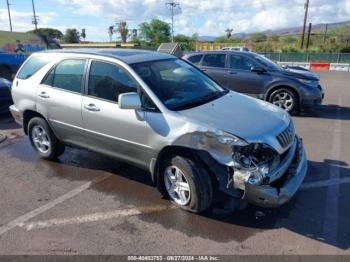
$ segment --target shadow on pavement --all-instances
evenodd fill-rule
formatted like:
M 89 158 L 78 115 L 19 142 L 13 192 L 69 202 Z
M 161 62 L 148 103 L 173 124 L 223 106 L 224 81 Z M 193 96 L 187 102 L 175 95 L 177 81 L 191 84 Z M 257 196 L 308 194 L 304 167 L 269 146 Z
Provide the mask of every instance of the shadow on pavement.
M 306 110 L 301 112 L 299 116 L 302 117 L 309 117 L 318 118 L 331 119 L 346 120 L 350 120 L 350 107 L 345 107 L 337 105 L 330 104 L 328 105 L 320 105 L 316 107 L 312 108 Z

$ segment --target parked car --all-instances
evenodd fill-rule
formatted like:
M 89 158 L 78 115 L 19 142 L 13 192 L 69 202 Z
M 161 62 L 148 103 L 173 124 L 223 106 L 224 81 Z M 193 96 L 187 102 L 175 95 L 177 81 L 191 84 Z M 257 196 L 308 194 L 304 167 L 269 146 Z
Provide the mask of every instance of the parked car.
M 249 48 L 245 47 L 241 47 L 235 46 L 237 47 L 225 47 L 221 49 L 224 51 L 238 51 L 245 52 L 243 51 L 248 52 L 250 51 Z
M 153 181 L 159 190 L 181 208 L 194 212 L 204 211 L 211 206 L 213 199 L 220 192 L 238 203 L 244 201 L 261 206 L 276 207 L 286 203 L 297 191 L 306 175 L 307 163 L 302 140 L 295 135 L 292 119 L 287 112 L 270 104 L 223 88 L 194 66 L 169 54 L 136 50 L 66 50 L 35 53 L 23 65 L 16 76 L 12 89 L 14 103 L 11 107 L 12 116 L 22 125 L 33 147 L 42 158 L 50 160 L 60 156 L 67 145 L 82 147 L 134 164 L 150 172 Z
M 13 104 L 12 98 L 11 95 L 11 82 L 3 78 L 0 78 L 0 114 L 7 113 L 9 113 L 9 106 Z
M 269 102 L 284 109 L 288 112 L 292 113 L 306 107 L 310 107 L 321 104 L 324 97 L 324 93 L 321 86 L 318 78 L 306 71 L 297 71 L 285 70 L 268 59 L 261 55 L 251 52 L 217 51 L 211 52 L 202 52 L 187 54 L 183 58 L 195 65 L 214 79 L 221 85 L 229 89 L 255 97 Z

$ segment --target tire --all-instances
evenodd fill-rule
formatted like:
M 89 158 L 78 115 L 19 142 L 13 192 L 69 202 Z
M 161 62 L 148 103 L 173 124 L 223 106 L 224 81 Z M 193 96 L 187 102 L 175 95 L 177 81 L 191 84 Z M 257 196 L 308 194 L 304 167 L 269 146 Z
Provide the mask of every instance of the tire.
M 200 213 L 206 210 L 211 206 L 213 193 L 211 181 L 208 173 L 200 162 L 186 157 L 178 156 L 173 157 L 165 160 L 160 171 L 163 179 L 165 191 L 174 204 L 183 209 L 195 213 Z M 180 192 L 185 188 L 182 183 L 180 187 L 175 185 L 178 182 L 187 183 L 189 191 L 186 194 L 186 190 Z M 172 176 L 176 181 L 171 182 L 170 176 Z M 180 172 L 176 175 L 177 169 Z M 180 175 L 182 178 L 178 179 Z M 177 189 L 173 189 L 177 187 Z
M 7 67 L 3 65 L 0 65 L 0 77 L 7 79 L 7 80 L 12 81 L 12 71 Z
M 269 102 L 287 111 L 288 113 L 292 114 L 297 112 L 298 108 L 298 98 L 295 92 L 287 88 L 281 88 L 276 90 L 271 94 L 269 98 Z
M 48 160 L 53 160 L 60 156 L 65 151 L 65 146 L 58 140 L 49 126 L 46 121 L 42 118 L 38 117 L 34 117 L 29 121 L 28 128 L 28 134 L 31 144 L 36 152 L 38 153 L 41 158 Z

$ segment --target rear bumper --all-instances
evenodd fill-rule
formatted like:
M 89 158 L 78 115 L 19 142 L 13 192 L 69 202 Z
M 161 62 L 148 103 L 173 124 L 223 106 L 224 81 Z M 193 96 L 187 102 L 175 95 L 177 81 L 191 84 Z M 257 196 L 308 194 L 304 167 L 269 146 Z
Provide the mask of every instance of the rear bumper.
M 283 176 L 278 180 L 269 185 L 252 186 L 247 183 L 245 193 L 243 199 L 250 203 L 258 206 L 267 207 L 277 207 L 282 205 L 289 201 L 295 194 L 298 190 L 302 183 L 306 175 L 307 171 L 307 161 L 305 152 L 303 144 L 301 139 L 297 138 L 297 149 L 295 153 L 293 161 Z
M 23 124 L 23 118 L 22 114 L 19 110 L 15 105 L 11 105 L 9 108 L 12 116 L 17 123 L 21 125 Z

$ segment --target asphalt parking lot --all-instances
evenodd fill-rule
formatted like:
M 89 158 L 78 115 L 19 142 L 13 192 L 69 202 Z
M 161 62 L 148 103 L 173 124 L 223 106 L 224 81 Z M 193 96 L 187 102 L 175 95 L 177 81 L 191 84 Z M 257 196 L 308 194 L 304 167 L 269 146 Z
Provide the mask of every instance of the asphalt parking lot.
M 101 155 L 83 150 L 68 148 L 65 154 L 56 162 L 50 162 L 39 159 L 32 149 L 28 140 L 17 125 L 3 115 L 0 121 L 0 133 L 8 137 L 0 145 L 0 254 L 119 254 L 138 255 L 175 254 L 179 255 L 198 254 L 350 254 L 350 83 L 350 73 L 336 72 L 319 73 L 326 97 L 323 105 L 294 118 L 297 133 L 303 138 L 308 156 L 309 169 L 305 182 L 296 197 L 283 207 L 271 210 L 252 207 L 226 214 L 214 211 L 204 215 L 196 215 L 174 208 L 167 200 L 161 199 L 156 189 L 152 187 L 148 174 L 136 168 Z

